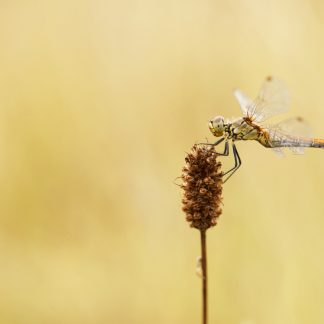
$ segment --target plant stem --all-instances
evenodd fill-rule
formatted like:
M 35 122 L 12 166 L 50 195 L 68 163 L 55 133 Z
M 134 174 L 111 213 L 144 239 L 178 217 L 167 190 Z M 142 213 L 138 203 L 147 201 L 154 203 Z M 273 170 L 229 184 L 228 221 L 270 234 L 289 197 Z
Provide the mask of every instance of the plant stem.
M 206 244 L 206 231 L 204 230 L 200 230 L 201 244 L 201 256 L 202 276 L 202 282 L 203 312 L 203 324 L 207 324 L 207 265 Z

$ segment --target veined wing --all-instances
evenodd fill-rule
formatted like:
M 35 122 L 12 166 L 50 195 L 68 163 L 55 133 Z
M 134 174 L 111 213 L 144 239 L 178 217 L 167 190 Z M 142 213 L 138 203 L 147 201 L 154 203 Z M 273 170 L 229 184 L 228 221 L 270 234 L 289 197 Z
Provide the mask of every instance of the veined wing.
M 260 122 L 264 121 L 270 117 L 287 111 L 289 107 L 289 103 L 290 101 L 288 91 L 285 85 L 281 80 L 271 77 L 267 77 L 262 86 L 258 96 L 252 103 L 248 109 L 247 116 L 256 121 L 256 122 Z
M 251 100 L 240 90 L 235 90 L 234 94 L 240 105 L 242 111 L 244 115 L 248 117 L 252 120 L 257 122 L 261 122 L 273 116 L 287 111 L 289 106 L 289 95 L 285 85 L 282 81 L 276 78 L 271 77 L 267 77 L 263 84 L 261 88 L 258 96 L 255 100 Z
M 247 116 L 248 110 L 251 104 L 252 104 L 252 100 L 247 96 L 239 89 L 235 89 L 234 91 L 234 95 L 238 102 L 240 106 L 242 112 L 244 116 Z
M 275 152 L 282 155 L 283 153 L 281 145 L 286 146 L 295 154 L 303 154 L 304 152 L 303 139 L 311 139 L 311 130 L 310 126 L 306 123 L 304 119 L 300 117 L 296 117 L 287 119 L 277 124 L 264 126 L 264 129 L 268 132 L 270 139 L 274 147 Z

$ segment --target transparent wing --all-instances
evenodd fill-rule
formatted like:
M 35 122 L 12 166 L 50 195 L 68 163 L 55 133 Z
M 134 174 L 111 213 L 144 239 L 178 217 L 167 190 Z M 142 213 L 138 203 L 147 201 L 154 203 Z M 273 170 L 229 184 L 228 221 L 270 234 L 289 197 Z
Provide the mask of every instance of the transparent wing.
M 295 118 L 290 118 L 283 121 L 277 124 L 272 125 L 268 125 L 264 127 L 268 133 L 272 142 L 277 142 L 282 143 L 286 141 L 291 139 L 292 137 L 297 138 L 311 138 L 311 128 L 307 122 L 303 118 L 299 117 L 293 117 Z M 288 147 L 292 152 L 296 154 L 304 154 L 304 147 Z M 283 151 L 281 147 L 277 147 L 272 150 L 274 150 L 282 155 Z
M 285 154 L 282 148 L 272 148 L 272 150 L 275 154 L 281 158 L 285 156 Z
M 252 103 L 252 100 L 247 96 L 239 89 L 235 89 L 234 91 L 234 95 L 238 102 L 240 106 L 242 112 L 244 116 L 247 116 L 248 111 L 249 107 Z
M 258 97 L 248 105 L 247 110 L 247 116 L 256 122 L 260 122 L 264 121 L 270 117 L 287 111 L 289 106 L 290 101 L 288 91 L 284 83 L 280 80 L 276 78 L 271 77 L 267 77 L 263 84 L 259 93 Z

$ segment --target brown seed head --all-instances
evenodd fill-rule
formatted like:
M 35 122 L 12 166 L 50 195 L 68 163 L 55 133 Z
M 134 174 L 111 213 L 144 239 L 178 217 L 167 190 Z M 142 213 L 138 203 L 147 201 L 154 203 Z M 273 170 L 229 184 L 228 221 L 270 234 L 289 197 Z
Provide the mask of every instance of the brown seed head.
M 182 177 L 183 183 L 181 187 L 184 191 L 184 195 L 182 200 L 183 206 L 182 208 L 186 215 L 186 219 L 190 224 L 190 226 L 201 230 L 205 230 L 217 224 L 217 219 L 222 211 L 220 207 L 222 190 L 221 163 L 216 161 L 217 154 L 212 146 L 193 145 L 191 152 L 185 157 L 186 165 L 182 170 Z

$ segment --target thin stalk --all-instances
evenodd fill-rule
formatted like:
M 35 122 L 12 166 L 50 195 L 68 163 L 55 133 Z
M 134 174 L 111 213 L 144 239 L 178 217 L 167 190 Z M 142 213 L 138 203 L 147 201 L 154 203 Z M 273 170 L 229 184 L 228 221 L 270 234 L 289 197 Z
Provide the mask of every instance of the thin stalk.
M 200 230 L 201 244 L 201 257 L 202 277 L 202 301 L 203 303 L 202 308 L 203 312 L 202 316 L 203 320 L 202 322 L 203 324 L 207 324 L 207 264 L 206 243 L 206 231 L 204 230 Z
M 207 324 L 208 320 L 207 308 L 207 263 L 206 240 L 206 231 L 217 224 L 217 220 L 222 212 L 221 206 L 222 202 L 222 180 L 221 163 L 217 161 L 218 153 L 207 145 L 203 146 L 199 146 L 195 145 L 185 158 L 186 164 L 183 168 L 181 177 L 183 181 L 181 187 L 184 191 L 182 202 L 183 206 L 182 208 L 186 215 L 186 219 L 190 224 L 190 226 L 199 230 L 201 239 L 201 257 L 198 264 L 199 268 L 197 269 L 202 278 L 202 323 Z

